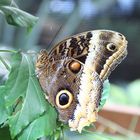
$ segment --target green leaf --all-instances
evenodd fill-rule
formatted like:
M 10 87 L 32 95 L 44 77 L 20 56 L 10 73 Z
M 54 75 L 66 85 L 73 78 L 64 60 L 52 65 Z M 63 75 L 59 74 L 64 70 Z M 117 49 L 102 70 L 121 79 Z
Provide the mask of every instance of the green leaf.
M 6 5 L 10 5 L 11 4 L 13 0 L 0 0 L 0 6 Z
M 38 19 L 37 17 L 33 16 L 30 14 L 28 14 L 28 13 L 21 10 L 15 7 L 9 6 L 0 6 L 0 9 L 5 16 L 6 19 L 9 24 L 17 26 L 26 27 L 27 27 L 27 28 L 29 32 L 36 23 Z
M 7 110 L 5 104 L 4 94 L 5 90 L 5 86 L 0 86 L 0 124 L 4 123 L 6 121 L 8 117 Z
M 12 138 L 13 138 L 23 131 L 22 130 L 26 127 L 33 121 L 49 109 L 49 107 L 46 103 L 43 93 L 37 78 L 36 77 L 34 69 L 34 65 L 32 61 L 32 57 L 27 54 L 19 53 L 15 53 L 12 58 L 11 69 L 11 73 L 10 71 L 9 77 L 6 83 L 5 88 L 5 95 L 6 95 L 5 99 L 7 108 L 12 107 L 13 107 L 18 104 L 19 106 L 21 103 L 21 108 L 14 112 L 9 118 L 9 122 L 10 130 Z M 22 98 L 22 102 L 21 100 Z
M 11 140 L 10 135 L 9 128 L 7 127 L 3 128 L 1 128 L 0 131 L 0 139 L 5 140 Z
M 99 109 L 102 109 L 105 103 L 109 96 L 110 90 L 110 84 L 108 79 L 104 81 L 103 86 L 103 90 L 100 103 Z
M 56 123 L 57 115 L 55 109 L 52 107 L 48 104 L 48 106 L 50 106 L 50 109 L 46 112 L 45 113 L 45 114 L 32 122 L 23 132 L 19 137 L 18 140 L 35 140 L 44 136 L 48 136 L 52 134 L 53 134 L 53 132 L 56 128 Z

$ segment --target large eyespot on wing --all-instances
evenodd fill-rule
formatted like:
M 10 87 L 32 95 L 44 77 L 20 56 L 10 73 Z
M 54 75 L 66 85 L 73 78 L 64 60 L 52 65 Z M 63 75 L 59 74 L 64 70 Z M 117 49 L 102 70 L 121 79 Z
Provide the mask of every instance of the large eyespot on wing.
M 73 100 L 73 96 L 72 93 L 67 90 L 62 90 L 58 92 L 56 96 L 56 103 L 57 107 L 61 109 L 65 109 L 69 107 L 71 104 Z
M 67 123 L 70 118 L 72 118 L 77 102 L 77 95 L 79 91 L 80 81 L 81 74 L 83 69 L 83 64 L 79 61 L 73 58 L 69 57 L 68 57 L 61 60 L 54 61 L 51 63 L 49 62 L 47 66 L 49 66 L 39 75 L 39 79 L 42 87 L 45 93 L 47 93 L 48 97 L 48 99 L 47 100 L 55 107 L 58 112 L 60 122 L 61 121 Z M 69 67 L 71 67 L 71 71 L 70 69 Z M 73 69 L 73 73 L 72 71 Z M 47 74 L 46 72 L 47 70 Z

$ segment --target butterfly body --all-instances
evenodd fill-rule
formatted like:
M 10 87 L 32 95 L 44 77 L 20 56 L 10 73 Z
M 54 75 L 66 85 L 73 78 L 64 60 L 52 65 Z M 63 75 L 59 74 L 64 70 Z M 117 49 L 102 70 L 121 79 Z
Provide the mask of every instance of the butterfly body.
M 55 106 L 58 111 L 60 120 L 69 124 L 70 128 L 73 130 L 78 130 L 80 133 L 84 126 L 87 126 L 96 121 L 99 104 L 100 102 L 103 85 L 104 80 L 106 80 L 115 67 L 124 59 L 127 54 L 127 42 L 124 36 L 119 33 L 113 31 L 105 30 L 96 30 L 82 33 L 71 37 L 66 39 L 59 43 L 48 53 L 45 51 L 41 51 L 36 64 L 36 71 L 37 71 L 40 83 L 44 91 L 48 96 L 48 100 L 51 104 Z

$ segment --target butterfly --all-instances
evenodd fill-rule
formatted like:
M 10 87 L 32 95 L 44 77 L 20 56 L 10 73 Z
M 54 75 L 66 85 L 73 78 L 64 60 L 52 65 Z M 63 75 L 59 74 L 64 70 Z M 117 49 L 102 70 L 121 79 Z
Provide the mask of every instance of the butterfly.
M 84 127 L 89 125 L 97 120 L 97 115 L 99 110 L 99 106 L 102 95 L 103 85 L 104 81 L 108 78 L 111 73 L 117 66 L 127 55 L 127 41 L 124 35 L 114 31 L 108 30 L 94 30 L 81 33 L 70 37 L 62 41 L 55 45 L 53 49 L 48 52 L 45 50 L 41 50 L 38 56 L 36 63 L 36 69 L 41 86 L 47 96 L 47 100 L 55 107 L 58 112 L 59 116 L 59 120 L 63 122 L 68 124 L 71 130 L 77 131 L 81 132 Z

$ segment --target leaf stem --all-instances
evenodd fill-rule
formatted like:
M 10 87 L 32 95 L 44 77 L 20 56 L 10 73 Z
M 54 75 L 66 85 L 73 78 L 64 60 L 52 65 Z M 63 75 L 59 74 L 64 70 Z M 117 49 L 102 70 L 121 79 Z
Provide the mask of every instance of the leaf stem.
M 8 71 L 10 71 L 10 67 L 9 66 L 4 59 L 0 56 L 0 61 L 1 61 Z
M 108 126 L 106 127 L 111 127 L 112 128 L 118 132 L 123 135 L 128 136 L 127 134 L 131 135 L 132 137 L 136 139 L 140 137 L 140 135 L 132 131 L 128 130 L 127 129 L 123 127 L 118 124 L 114 123 L 114 122 L 107 119 L 101 116 L 98 116 L 98 122 L 102 124 L 103 125 Z
M 0 50 L 0 52 L 8 52 L 13 53 L 17 53 L 17 51 L 13 50 Z

